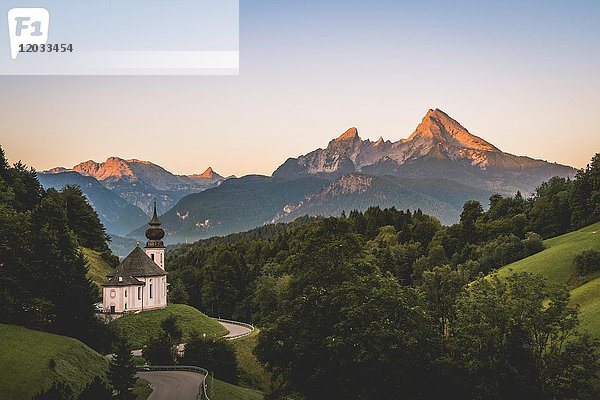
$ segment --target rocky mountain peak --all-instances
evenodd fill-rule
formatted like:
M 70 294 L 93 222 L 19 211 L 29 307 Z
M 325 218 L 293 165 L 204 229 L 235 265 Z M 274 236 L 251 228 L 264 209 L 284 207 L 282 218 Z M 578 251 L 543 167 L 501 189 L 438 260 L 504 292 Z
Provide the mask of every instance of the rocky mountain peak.
M 441 110 L 437 109 L 429 109 L 425 116 L 410 137 L 404 141 L 404 143 L 413 141 L 418 142 L 430 142 L 431 145 L 440 144 L 458 148 L 462 148 L 485 151 L 491 151 L 498 152 L 499 149 L 479 137 L 472 134 L 458 122 Z
M 99 180 L 103 180 L 112 177 L 132 176 L 133 172 L 128 164 L 128 162 L 118 157 L 110 157 L 103 163 L 98 163 L 92 160 L 90 160 L 81 163 L 73 167 L 73 169 L 83 175 L 92 176 Z
M 333 140 L 336 142 L 345 141 L 349 140 L 360 139 L 357 128 L 355 127 L 351 127 L 341 135 L 337 138 Z
M 190 175 L 189 177 L 197 179 L 199 179 L 216 180 L 223 179 L 223 177 L 217 173 L 209 166 L 203 173 L 199 174 Z

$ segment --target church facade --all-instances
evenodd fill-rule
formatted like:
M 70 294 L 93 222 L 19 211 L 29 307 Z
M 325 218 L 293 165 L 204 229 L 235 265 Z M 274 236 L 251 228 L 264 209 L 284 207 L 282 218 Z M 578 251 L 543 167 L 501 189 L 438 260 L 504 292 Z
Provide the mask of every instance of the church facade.
M 104 313 L 119 313 L 157 309 L 166 307 L 168 290 L 167 273 L 165 269 L 165 247 L 162 239 L 165 234 L 157 215 L 155 202 L 154 213 L 145 234 L 148 240 L 144 249 L 140 248 L 139 243 L 127 257 L 108 275 L 108 281 L 102 285 Z

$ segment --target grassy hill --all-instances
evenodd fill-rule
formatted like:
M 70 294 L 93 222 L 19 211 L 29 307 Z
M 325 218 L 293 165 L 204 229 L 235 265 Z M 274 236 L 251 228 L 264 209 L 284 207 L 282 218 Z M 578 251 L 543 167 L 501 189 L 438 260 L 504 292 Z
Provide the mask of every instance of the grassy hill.
M 187 341 L 194 330 L 200 333 L 206 333 L 207 336 L 220 337 L 227 334 L 227 330 L 220 324 L 191 306 L 179 304 L 170 304 L 164 309 L 158 310 L 146 311 L 136 314 L 130 314 L 116 319 L 109 323 L 128 333 L 132 341 L 133 348 L 138 349 L 143 347 L 150 339 L 159 335 L 161 329 L 159 324 L 170 315 L 175 316 L 183 332 L 183 342 Z
M 208 395 L 210 396 L 211 400 L 259 400 L 263 399 L 263 394 L 259 392 L 249 389 L 238 386 L 225 382 L 214 379 L 213 384 L 212 393 Z
M 0 381 L 0 398 L 5 399 L 29 399 L 39 392 L 48 388 L 56 381 L 66 382 L 77 393 L 97 376 L 105 376 L 108 366 L 108 361 L 99 354 L 78 340 L 66 337 L 32 330 L 12 325 L 0 324 L 0 370 L 2 374 Z
M 89 263 L 89 270 L 87 275 L 100 289 L 100 285 L 106 282 L 107 278 L 106 275 L 114 269 L 102 259 L 100 253 L 96 251 L 87 248 L 81 247 L 81 250 Z
M 551 282 L 568 284 L 572 281 L 576 274 L 574 263 L 574 259 L 577 254 L 583 250 L 588 249 L 600 249 L 600 223 L 597 223 L 570 233 L 545 240 L 544 244 L 547 248 L 541 252 L 503 267 L 498 272 L 500 276 L 506 275 L 515 272 L 526 272 L 542 274 Z M 596 274 L 587 278 L 597 278 L 600 274 Z
M 580 286 L 571 291 L 571 301 L 575 304 L 580 305 L 580 312 L 581 328 L 597 338 L 600 338 L 600 278 L 596 278 Z
M 581 328 L 600 339 L 600 272 L 581 277 L 577 276 L 574 261 L 575 256 L 584 249 L 600 249 L 600 222 L 579 230 L 543 241 L 547 249 L 541 252 L 501 268 L 498 272 L 500 276 L 506 276 L 515 272 L 529 272 L 545 276 L 549 282 L 567 284 L 571 289 L 571 302 L 580 306 Z
M 239 381 L 242 386 L 251 387 L 265 392 L 269 390 L 270 386 L 270 375 L 258 361 L 252 350 L 256 347 L 258 334 L 260 331 L 257 327 L 250 335 L 229 341 L 235 352 L 238 361 L 239 375 Z

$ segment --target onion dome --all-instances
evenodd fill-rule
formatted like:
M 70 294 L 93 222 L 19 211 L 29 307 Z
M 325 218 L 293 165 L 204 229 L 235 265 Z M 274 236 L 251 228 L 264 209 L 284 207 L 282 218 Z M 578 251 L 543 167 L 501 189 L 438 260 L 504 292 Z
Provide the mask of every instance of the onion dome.
M 149 221 L 149 226 L 145 233 L 148 240 L 146 247 L 164 247 L 164 244 L 161 239 L 165 236 L 164 230 L 160 227 L 161 223 L 157 215 L 156 206 L 156 202 L 154 202 L 154 209 L 153 216 L 150 222 Z

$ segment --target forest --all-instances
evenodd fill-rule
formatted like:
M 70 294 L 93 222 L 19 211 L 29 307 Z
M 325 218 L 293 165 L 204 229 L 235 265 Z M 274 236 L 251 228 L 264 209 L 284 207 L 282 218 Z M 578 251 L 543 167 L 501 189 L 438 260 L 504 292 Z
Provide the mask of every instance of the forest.
M 106 259 L 114 263 L 114 257 L 108 247 L 108 237 L 97 215 L 78 187 L 66 187 L 60 191 L 52 189 L 44 190 L 37 179 L 35 171 L 20 163 L 10 167 L 0 146 L 0 323 L 20 325 L 29 328 L 77 338 L 98 351 L 111 350 L 111 336 L 106 325 L 95 317 L 93 303 L 99 300 L 98 290 L 86 276 L 88 264 L 80 249 L 80 245 L 101 252 Z
M 188 303 L 211 315 L 251 322 L 263 328 L 255 354 L 273 375 L 272 399 L 294 393 L 309 399 L 333 395 L 337 398 L 392 398 L 402 392 L 409 398 L 467 397 L 480 399 L 499 398 L 595 398 L 592 382 L 598 371 L 598 342 L 578 332 L 577 309 L 569 306 L 567 288 L 549 285 L 536 275 L 518 274 L 502 280 L 493 273 L 498 268 L 543 250 L 543 240 L 600 221 L 600 155 L 595 155 L 586 169 L 580 170 L 574 179 L 553 178 L 539 186 L 532 197 L 492 195 L 486 210 L 478 201 L 465 202 L 459 223 L 444 227 L 434 218 L 417 211 L 373 208 L 329 218 L 306 217 L 287 225 L 269 225 L 244 233 L 209 239 L 169 249 L 168 256 L 171 301 Z

